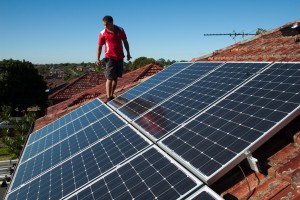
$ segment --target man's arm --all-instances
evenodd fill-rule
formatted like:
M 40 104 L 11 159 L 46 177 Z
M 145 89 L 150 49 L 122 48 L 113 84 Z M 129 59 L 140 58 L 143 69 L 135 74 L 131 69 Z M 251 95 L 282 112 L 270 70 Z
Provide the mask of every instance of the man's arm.
M 129 48 L 129 44 L 127 40 L 123 40 L 124 46 L 126 50 L 127 54 L 127 60 L 129 61 L 131 58 L 131 56 Z
M 97 51 L 96 54 L 96 65 L 100 65 L 100 58 L 102 50 L 102 45 L 98 45 Z

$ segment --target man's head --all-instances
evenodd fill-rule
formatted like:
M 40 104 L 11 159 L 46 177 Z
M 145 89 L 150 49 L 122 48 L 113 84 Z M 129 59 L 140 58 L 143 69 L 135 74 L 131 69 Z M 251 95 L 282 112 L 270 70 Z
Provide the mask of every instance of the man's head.
M 103 21 L 102 19 L 104 27 L 110 30 L 114 29 L 113 28 L 113 18 L 110 16 L 107 16 L 103 17 Z

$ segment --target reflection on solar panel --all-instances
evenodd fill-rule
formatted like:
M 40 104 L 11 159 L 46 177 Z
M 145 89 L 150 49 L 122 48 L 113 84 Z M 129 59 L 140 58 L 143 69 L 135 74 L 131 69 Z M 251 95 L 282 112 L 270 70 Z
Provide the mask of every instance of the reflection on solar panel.
M 200 78 L 197 82 L 193 82 L 190 86 L 181 90 L 169 99 L 161 104 L 157 104 L 157 106 L 134 121 L 133 124 L 154 140 L 156 140 L 162 137 L 180 125 L 223 96 L 231 90 L 249 78 L 252 74 L 257 72 L 270 63 L 226 63 L 226 64 L 208 74 L 208 75 Z
M 245 157 L 245 150 L 249 149 L 253 151 L 262 143 L 273 135 L 281 128 L 299 114 L 300 96 L 300 63 L 276 63 L 263 72 L 259 73 L 251 80 L 240 87 L 229 95 L 166 138 L 161 143 L 162 146 L 166 146 L 168 151 L 205 181 L 211 183 L 217 179 L 228 170 L 227 166 L 235 164 Z
M 62 198 L 75 199 L 177 199 L 183 198 L 196 199 L 222 199 L 207 186 L 203 186 L 202 181 L 211 184 L 246 157 L 245 152 L 252 152 L 300 113 L 300 63 L 176 63 L 109 103 L 113 110 L 98 99 L 90 102 L 41 129 L 33 133 L 29 137 L 6 197 L 6 199 L 58 199 Z M 155 141 L 154 145 L 148 138 Z
M 192 195 L 185 200 L 222 200 L 223 198 L 221 197 L 208 187 L 206 186 L 205 186 L 201 188 L 196 192 Z
M 203 183 L 201 182 L 188 172 L 175 163 L 172 159 L 159 149 L 155 147 L 153 147 L 132 159 L 128 162 L 117 168 L 108 174 L 97 180 L 69 198 L 68 199 L 76 200 L 87 199 L 162 199 L 180 199 Z
M 166 80 L 157 85 L 141 95 L 129 102 L 117 110 L 131 120 L 137 117 L 158 104 L 162 102 L 166 99 L 171 96 L 176 92 L 180 91 L 180 90 L 193 82 L 203 76 L 216 67 L 221 65 L 221 63 L 195 63 L 182 70 L 172 76 Z
M 118 108 L 122 106 L 131 100 L 135 98 L 141 94 L 147 91 L 153 87 L 169 78 L 178 72 L 184 69 L 188 66 L 192 64 L 193 63 L 187 62 L 182 63 L 178 62 L 180 63 L 175 63 L 161 71 L 161 72 L 150 78 L 138 85 L 128 91 L 129 92 L 124 93 L 113 100 L 114 101 L 109 102 L 109 105 L 113 108 Z

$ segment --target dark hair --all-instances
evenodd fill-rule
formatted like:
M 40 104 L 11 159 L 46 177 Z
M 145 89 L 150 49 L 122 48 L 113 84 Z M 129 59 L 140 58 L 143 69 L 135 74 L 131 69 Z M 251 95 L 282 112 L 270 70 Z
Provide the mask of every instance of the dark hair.
M 108 16 L 103 17 L 103 21 L 113 23 L 113 18 L 112 17 L 107 15 Z

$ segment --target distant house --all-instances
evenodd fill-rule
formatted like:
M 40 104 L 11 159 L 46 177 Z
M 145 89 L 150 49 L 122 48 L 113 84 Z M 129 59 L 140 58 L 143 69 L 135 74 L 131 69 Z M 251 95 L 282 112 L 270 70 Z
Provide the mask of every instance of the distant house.
M 64 71 L 57 67 L 51 67 L 49 71 L 48 77 L 53 78 L 57 78 L 59 79 L 63 78 L 64 75 Z
M 76 69 L 78 71 L 85 72 L 86 73 L 95 72 L 95 70 L 90 66 L 77 66 Z

